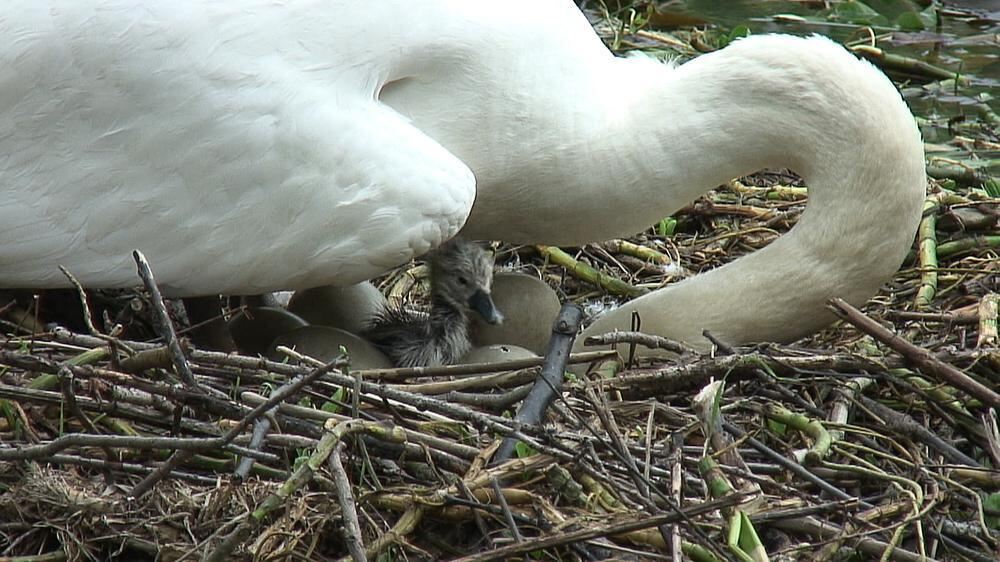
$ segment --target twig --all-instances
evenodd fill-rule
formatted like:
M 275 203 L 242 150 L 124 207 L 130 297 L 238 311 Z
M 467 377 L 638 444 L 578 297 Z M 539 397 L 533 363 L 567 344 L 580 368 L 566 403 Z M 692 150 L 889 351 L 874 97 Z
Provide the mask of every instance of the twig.
M 978 314 L 974 313 L 934 313 L 891 310 L 886 313 L 888 317 L 899 320 L 943 323 L 948 324 L 974 324 L 978 322 L 979 318 Z
M 769 457 L 779 465 L 837 498 L 849 501 L 856 501 L 866 509 L 872 508 L 870 504 L 850 495 L 820 478 L 801 465 L 789 460 L 753 437 L 747 435 L 743 430 L 728 422 L 723 422 L 723 425 L 728 432 L 739 438 L 744 438 L 746 443 L 755 449 Z
M 844 529 L 828 521 L 822 521 L 812 517 L 802 517 L 791 519 L 783 519 L 770 522 L 771 526 L 795 533 L 805 533 L 826 540 L 838 540 L 846 533 Z M 893 548 L 892 559 L 901 562 L 936 562 L 932 558 L 924 557 L 912 552 L 893 547 L 889 544 L 878 540 L 862 536 L 856 538 L 856 549 L 872 559 L 883 554 L 888 548 Z
M 779 373 L 825 370 L 845 371 L 876 370 L 901 365 L 901 361 L 881 363 L 873 359 L 852 355 L 771 356 L 757 352 L 741 355 L 729 355 L 717 357 L 700 356 L 690 363 L 656 369 L 624 373 L 604 382 L 607 388 L 621 392 L 629 398 L 644 398 L 702 384 L 711 377 L 721 378 L 735 372 L 745 372 L 765 367 Z
M 403 428 L 406 439 L 406 443 L 402 445 L 405 453 L 415 453 L 416 458 L 429 459 L 438 466 L 442 466 L 451 472 L 461 473 L 468 468 L 468 459 L 473 459 L 480 450 L 468 446 L 414 430 Z M 304 419 L 322 422 L 333 419 L 339 422 L 351 420 L 350 417 L 287 403 L 281 403 L 279 407 L 279 412 L 294 419 Z M 245 392 L 242 397 L 248 402 L 263 401 L 263 397 Z
M 998 337 L 998 308 L 1000 308 L 1000 294 L 991 293 L 984 296 L 981 300 L 978 307 L 979 327 L 979 333 L 977 340 L 976 347 L 980 348 L 997 345 L 1000 341 L 1000 337 Z
M 275 391 L 268 400 L 254 408 L 236 424 L 224 435 L 218 439 L 220 446 L 228 445 L 256 419 L 299 391 L 300 389 L 333 370 L 347 364 L 343 358 L 339 358 L 317 369 L 307 375 L 301 376 Z M 193 454 L 189 451 L 175 451 L 162 467 L 137 484 L 131 491 L 131 497 L 141 497 L 153 487 L 155 483 L 166 476 L 170 470 L 188 459 Z
M 710 501 L 684 509 L 682 514 L 671 513 L 654 515 L 634 514 L 618 517 L 615 521 L 570 532 L 562 532 L 555 536 L 547 536 L 451 560 L 451 562 L 488 562 L 496 560 L 504 560 L 542 550 L 596 538 L 623 534 L 642 529 L 646 529 L 680 521 L 683 517 L 692 518 L 737 504 L 743 497 L 737 493 L 722 499 Z
M 145 257 L 140 250 L 133 250 L 133 256 L 140 276 L 146 289 L 150 293 L 153 312 L 157 326 L 169 349 L 175 370 L 185 384 L 193 389 L 201 389 L 193 374 L 179 343 L 172 323 L 167 312 L 162 296 L 153 276 L 150 266 Z
M 256 421 L 254 425 L 250 441 L 246 447 L 255 450 L 259 450 L 263 447 L 267 436 L 272 426 L 271 420 L 271 416 L 277 413 L 277 406 L 265 412 L 267 413 Z M 241 457 L 236 469 L 234 471 L 234 476 L 241 481 L 247 479 L 255 463 L 255 459 L 251 457 Z
M 486 363 L 460 364 L 435 367 L 417 367 L 386 369 L 353 370 L 352 374 L 365 380 L 377 379 L 387 382 L 403 382 L 414 378 L 433 377 L 447 377 L 468 376 L 530 368 L 544 365 L 545 357 L 533 357 Z M 588 363 L 614 357 L 618 354 L 613 351 L 590 351 L 574 353 L 569 356 L 568 364 Z
M 651 349 L 661 349 L 682 355 L 697 355 L 698 353 L 695 349 L 677 341 L 660 336 L 640 332 L 626 331 L 618 331 L 586 337 L 583 343 L 587 346 L 608 345 L 627 343 L 642 345 Z
M 494 492 L 497 502 L 503 513 L 505 522 L 509 531 L 513 537 L 516 543 L 522 543 L 524 539 L 512 515 L 512 513 L 500 485 L 500 481 L 496 478 L 491 478 L 490 483 L 491 487 Z
M 337 498 L 341 511 L 343 526 L 342 534 L 347 545 L 347 549 L 355 562 L 366 562 L 367 558 L 363 542 L 363 537 L 356 509 L 356 503 L 348 476 L 341 460 L 341 455 L 346 447 L 343 442 L 339 442 L 330 456 L 328 462 L 337 492 Z
M 858 396 L 857 400 L 867 409 L 884 420 L 886 429 L 894 430 L 905 436 L 913 438 L 937 451 L 951 462 L 981 469 L 982 465 L 949 444 L 909 416 L 898 412 L 876 401 L 864 396 Z
M 617 239 L 613 239 L 600 244 L 605 250 L 614 253 L 620 253 L 630 255 L 646 261 L 655 263 L 659 265 L 669 265 L 672 261 L 670 257 L 660 252 L 648 247 L 639 245 L 625 240 Z
M 274 454 L 250 450 L 223 442 L 221 437 L 188 438 L 136 436 L 73 433 L 64 435 L 43 444 L 13 448 L 0 448 L 0 461 L 36 460 L 50 456 L 60 451 L 76 446 L 85 447 L 89 446 L 143 449 L 164 449 L 183 450 L 192 452 L 217 450 L 223 447 L 228 450 L 240 454 L 250 455 L 272 461 L 278 461 Z
M 887 345 L 923 371 L 939 378 L 981 400 L 987 405 L 993 407 L 1000 406 L 1000 394 L 985 386 L 954 367 L 939 360 L 925 350 L 912 344 L 878 324 L 842 299 L 836 298 L 829 301 L 830 308 L 839 316 L 871 336 Z
M 106 337 L 93 325 L 92 316 L 89 305 L 89 301 L 85 290 L 76 278 L 63 266 L 59 264 L 58 268 L 77 290 L 80 300 L 82 309 L 84 322 L 90 334 L 96 337 Z
M 325 463 L 336 446 L 348 435 L 361 432 L 394 442 L 401 442 L 405 440 L 405 436 L 399 428 L 357 420 L 351 420 L 339 423 L 329 420 L 325 426 L 326 432 L 312 455 L 293 472 L 280 488 L 263 499 L 244 521 L 235 529 L 211 552 L 204 558 L 205 562 L 222 562 L 231 558 L 232 553 L 250 534 L 254 530 L 270 519 L 292 494 L 313 479 L 314 475 L 321 465 Z M 273 406 L 265 403 L 267 409 Z
M 702 335 L 707 339 L 717 348 L 719 353 L 725 355 L 733 355 L 737 353 L 734 347 L 727 342 L 723 341 L 714 335 L 713 333 L 706 329 L 707 330 L 703 330 Z
M 583 318 L 583 311 L 579 306 L 567 302 L 562 307 L 553 324 L 551 337 L 545 357 L 545 362 L 540 376 L 517 412 L 514 419 L 519 424 L 539 424 L 543 418 L 545 411 L 561 390 L 568 357 L 574 341 L 580 329 Z M 517 439 L 507 437 L 494 455 L 494 462 L 499 463 L 507 460 L 513 455 Z
M 502 393 L 462 392 L 452 391 L 439 395 L 443 400 L 494 412 L 498 412 L 508 408 L 524 398 L 530 391 L 532 384 L 525 384 Z

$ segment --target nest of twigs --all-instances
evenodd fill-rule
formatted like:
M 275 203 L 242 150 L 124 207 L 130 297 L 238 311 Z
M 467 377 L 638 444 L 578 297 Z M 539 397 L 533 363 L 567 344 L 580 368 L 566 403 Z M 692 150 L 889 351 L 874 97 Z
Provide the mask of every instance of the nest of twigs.
M 357 556 L 417 559 L 497 560 L 528 555 L 554 559 L 657 559 L 680 549 L 691 558 L 733 560 L 728 534 L 779 559 L 836 559 L 856 550 L 863 559 L 995 560 L 1000 447 L 991 397 L 1000 375 L 995 323 L 998 284 L 996 251 L 985 246 L 939 257 L 937 289 L 918 311 L 914 303 L 929 281 L 917 261 L 908 264 L 866 310 L 795 347 L 765 346 L 644 364 L 628 362 L 633 342 L 596 348 L 618 352 L 583 355 L 591 370 L 568 380 L 544 427 L 516 427 L 509 418 L 539 366 L 450 367 L 437 369 L 353 373 L 341 363 L 320 366 L 301 356 L 283 363 L 165 345 L 59 330 L 26 335 L 8 324 L 1 355 L 0 554 L 58 559 L 327 560 Z M 671 238 L 651 232 L 632 241 L 697 270 L 757 248 L 793 224 L 805 201 L 794 188 L 748 187 L 749 179 L 721 189 L 682 212 Z M 627 244 L 601 244 L 566 252 L 624 284 L 652 286 L 679 272 Z M 497 251 L 501 263 L 540 275 L 577 301 L 607 294 L 546 260 L 546 248 L 502 247 Z M 966 230 L 944 231 L 958 207 L 991 216 L 996 230 L 997 203 L 968 190 L 934 209 L 941 246 L 979 236 Z M 493 445 L 509 434 L 522 438 L 515 460 L 490 466 Z M 711 380 L 726 380 L 720 394 L 695 397 Z M 764 184 L 784 179 L 778 173 L 754 178 Z M 152 309 L 156 300 L 137 292 Z M 733 530 L 743 513 L 742 534 Z

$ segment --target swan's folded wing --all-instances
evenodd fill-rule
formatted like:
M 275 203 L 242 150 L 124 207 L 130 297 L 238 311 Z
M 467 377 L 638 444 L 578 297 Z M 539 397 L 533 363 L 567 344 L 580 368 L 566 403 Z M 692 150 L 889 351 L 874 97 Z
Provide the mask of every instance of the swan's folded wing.
M 172 144 L 168 138 L 159 139 L 155 157 L 142 154 L 144 141 L 124 143 L 107 152 L 87 150 L 63 139 L 35 144 L 35 150 L 0 168 L 5 194 L 0 200 L 0 285 L 10 287 L 64 286 L 66 281 L 56 267 L 64 265 L 90 287 L 134 286 L 136 279 L 130 253 L 133 248 L 143 249 L 153 265 L 160 283 L 173 294 L 238 293 L 358 282 L 426 252 L 455 234 L 465 221 L 474 200 L 475 178 L 462 162 L 390 111 L 372 104 L 347 111 L 317 108 L 294 125 L 290 114 L 267 124 L 245 124 L 244 135 L 266 137 L 265 150 L 251 151 L 254 141 L 226 138 L 224 145 L 213 145 L 221 131 L 206 131 L 201 140 Z M 19 143 L 25 136 L 14 134 L 0 140 L 2 152 Z M 145 128 L 151 136 L 150 123 L 135 123 L 130 131 Z
M 56 20 L 43 9 L 26 11 L 0 22 L 0 37 L 8 46 L 0 55 L 0 287 L 47 287 L 67 285 L 57 266 L 64 265 L 88 287 L 117 287 L 137 284 L 131 250 L 138 247 L 146 254 L 162 287 L 172 294 L 242 293 L 361 281 L 424 252 L 456 233 L 467 217 L 475 196 L 475 177 L 465 164 L 391 110 L 378 103 L 370 90 L 372 77 L 356 71 L 312 72 L 276 58 L 251 57 L 239 43 L 213 44 L 210 35 L 190 35 L 188 25 L 166 24 L 133 13 L 97 17 L 80 7 L 82 15 L 71 21 Z

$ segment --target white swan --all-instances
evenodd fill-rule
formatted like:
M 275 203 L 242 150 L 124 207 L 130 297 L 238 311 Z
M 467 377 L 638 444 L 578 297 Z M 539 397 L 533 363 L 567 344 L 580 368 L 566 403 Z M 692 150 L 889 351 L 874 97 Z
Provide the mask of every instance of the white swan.
M 811 187 L 811 204 L 793 231 L 754 255 L 633 302 L 598 322 L 592 331 L 627 326 L 630 309 L 643 312 L 643 329 L 696 343 L 705 327 L 731 342 L 794 339 L 830 321 L 822 303 L 834 294 L 861 304 L 897 269 L 914 235 L 924 188 L 922 145 L 911 114 L 884 75 L 823 38 L 752 37 L 678 67 L 612 56 L 571 2 L 428 0 L 423 2 L 319 0 L 280 3 L 262 0 L 13 0 L 0 21 L 0 287 L 66 287 L 59 263 L 92 288 L 135 285 L 131 248 L 143 249 L 165 290 L 174 295 L 253 292 L 358 282 L 425 252 L 462 230 L 465 237 L 572 245 L 635 233 L 725 180 L 766 167 L 788 166 L 803 175 Z

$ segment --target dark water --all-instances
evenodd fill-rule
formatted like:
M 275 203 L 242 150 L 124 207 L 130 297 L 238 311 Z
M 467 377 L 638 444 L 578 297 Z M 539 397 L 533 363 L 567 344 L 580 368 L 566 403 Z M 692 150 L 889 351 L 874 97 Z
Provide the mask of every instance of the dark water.
M 936 13 L 926 10 L 929 3 L 900 0 L 868 0 L 863 5 L 872 10 L 861 16 L 846 2 L 833 2 L 834 10 L 824 10 L 821 2 L 814 3 L 761 0 L 685 0 L 658 4 L 661 13 L 685 15 L 723 33 L 743 25 L 753 33 L 821 34 L 847 44 L 863 44 L 874 34 L 878 39 L 877 45 L 888 52 L 922 61 L 944 69 L 963 79 L 961 84 L 918 76 L 905 76 L 890 71 L 897 83 L 902 85 L 904 96 L 921 123 L 926 142 L 936 145 L 933 155 L 957 160 L 1000 176 L 1000 151 L 985 149 L 973 154 L 944 146 L 958 135 L 996 142 L 1000 123 L 990 122 L 982 110 L 1000 113 L 1000 6 L 1000 0 L 973 0 L 938 3 Z

